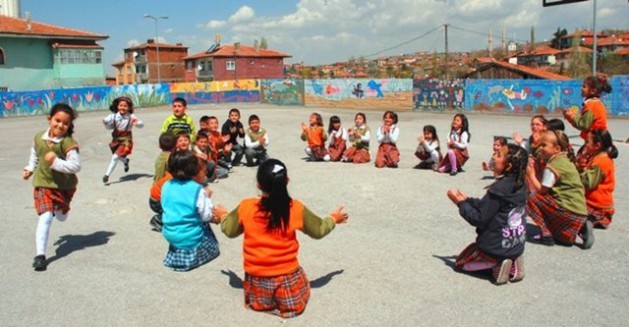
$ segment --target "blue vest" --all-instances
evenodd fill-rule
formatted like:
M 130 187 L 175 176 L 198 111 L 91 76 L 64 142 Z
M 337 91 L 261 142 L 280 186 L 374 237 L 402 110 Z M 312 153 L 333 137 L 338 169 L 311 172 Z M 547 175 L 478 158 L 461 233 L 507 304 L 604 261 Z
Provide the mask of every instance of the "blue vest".
M 161 202 L 163 209 L 163 224 L 162 233 L 166 240 L 174 247 L 180 249 L 192 249 L 199 245 L 204 234 L 203 223 L 196 207 L 199 192 L 203 191 L 201 185 L 192 180 L 181 180 L 173 179 L 163 184 Z

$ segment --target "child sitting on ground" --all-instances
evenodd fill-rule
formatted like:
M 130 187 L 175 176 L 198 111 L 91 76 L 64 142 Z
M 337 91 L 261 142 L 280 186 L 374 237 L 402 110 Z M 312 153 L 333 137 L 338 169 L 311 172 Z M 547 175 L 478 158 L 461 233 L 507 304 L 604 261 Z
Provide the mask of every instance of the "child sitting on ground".
M 248 167 L 256 166 L 268 159 L 267 148 L 269 144 L 269 139 L 268 134 L 265 129 L 260 127 L 260 118 L 255 114 L 250 116 L 248 120 L 249 124 L 249 128 L 245 135 L 245 153 L 246 163 Z
M 467 117 L 463 114 L 458 113 L 454 117 L 451 125 L 451 129 L 447 144 L 448 148 L 447 154 L 441 162 L 439 166 L 438 171 L 442 173 L 449 172 L 450 176 L 455 176 L 462 168 L 465 163 L 469 158 L 468 144 L 471 139 L 471 135 L 469 132 L 469 125 Z
M 369 145 L 370 141 L 370 130 L 367 124 L 365 113 L 360 112 L 355 115 L 355 125 L 351 128 L 348 129 L 349 141 L 351 145 L 344 153 L 341 161 L 346 162 L 352 162 L 356 164 L 365 163 L 370 161 Z
M 475 242 L 466 247 L 456 258 L 455 267 L 465 271 L 475 271 L 491 269 L 495 283 L 499 285 L 504 284 L 508 281 L 515 282 L 522 280 L 524 276 L 523 255 L 526 238 L 525 212 L 526 196 L 526 188 L 524 183 L 528 158 L 526 151 L 520 147 L 512 144 L 507 146 L 507 153 L 500 151 L 495 152 L 493 169 L 495 180 L 487 189 L 487 193 L 482 199 L 474 198 L 469 198 L 459 190 L 448 190 L 447 195 L 459 208 L 460 215 L 469 223 L 476 228 L 477 237 Z
M 443 158 L 440 149 L 439 140 L 437 135 L 436 128 L 432 125 L 425 125 L 423 128 L 423 134 L 417 138 L 419 143 L 415 152 L 415 156 L 420 159 L 420 163 L 414 167 L 417 169 L 430 169 L 437 170 L 439 164 Z
M 161 232 L 162 226 L 162 216 L 163 210 L 161 204 L 161 189 L 164 183 L 172 178 L 172 176 L 167 170 L 169 157 L 171 153 L 175 148 L 176 139 L 174 135 L 169 133 L 161 133 L 159 140 L 159 145 L 162 151 L 155 162 L 155 172 L 152 186 L 150 190 L 149 206 L 155 214 L 151 219 L 149 223 L 155 231 Z
M 386 167 L 397 168 L 400 160 L 400 154 L 396 144 L 399 137 L 399 128 L 397 127 L 398 117 L 396 113 L 392 111 L 386 111 L 383 116 L 383 125 L 377 129 L 377 140 L 380 144 L 378 150 L 375 162 L 375 166 L 378 168 Z
M 493 150 L 491 158 L 489 162 L 482 162 L 481 166 L 483 170 L 488 171 L 490 170 L 493 171 L 493 166 L 495 162 L 495 157 L 497 152 L 503 152 L 503 155 L 506 155 L 506 151 L 508 151 L 507 146 L 507 141 L 505 137 L 499 136 L 494 136 L 494 142 L 493 140 L 492 150 Z
M 330 122 L 328 128 L 328 137 L 330 141 L 328 148 L 328 152 L 330 155 L 330 161 L 340 161 L 343 154 L 346 150 L 346 143 L 348 139 L 348 135 L 346 130 L 341 126 L 341 121 L 339 117 L 335 115 L 330 117 Z
M 330 155 L 325 147 L 325 143 L 327 140 L 327 134 L 325 133 L 324 126 L 321 115 L 317 113 L 312 113 L 309 118 L 309 123 L 301 122 L 301 139 L 308 142 L 308 146 L 304 149 L 310 161 L 330 161 Z

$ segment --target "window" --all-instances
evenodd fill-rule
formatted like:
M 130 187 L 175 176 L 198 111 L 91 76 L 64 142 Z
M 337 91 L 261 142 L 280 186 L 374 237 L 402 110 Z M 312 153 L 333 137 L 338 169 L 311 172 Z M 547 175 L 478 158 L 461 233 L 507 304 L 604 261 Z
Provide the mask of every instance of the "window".
M 0 65 L 5 65 L 5 57 L 4 50 L 0 48 Z
M 189 72 L 190 71 L 193 69 L 193 61 L 189 61 L 187 62 L 186 63 L 186 68 Z
M 236 69 L 236 65 L 235 60 L 227 60 L 226 63 L 226 68 L 228 71 L 232 71 Z
M 100 64 L 102 61 L 102 51 L 98 50 L 97 51 L 91 50 L 62 49 L 58 50 L 58 56 L 61 64 Z

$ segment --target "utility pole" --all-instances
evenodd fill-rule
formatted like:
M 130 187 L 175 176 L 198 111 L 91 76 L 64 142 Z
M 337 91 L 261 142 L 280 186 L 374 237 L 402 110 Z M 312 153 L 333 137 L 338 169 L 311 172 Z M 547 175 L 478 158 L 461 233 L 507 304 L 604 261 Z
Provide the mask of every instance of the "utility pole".
M 488 33 L 488 55 L 491 59 L 492 57 L 492 30 L 490 25 Z
M 445 25 L 444 23 L 445 33 L 445 72 L 444 76 L 447 80 L 449 74 L 449 70 L 448 63 L 449 63 L 448 56 L 448 25 L 450 25 L 446 23 Z
M 593 48 L 592 69 L 592 76 L 596 76 L 597 68 L 597 37 L 596 24 L 596 20 L 597 0 L 593 0 L 593 25 L 592 29 L 593 35 Z

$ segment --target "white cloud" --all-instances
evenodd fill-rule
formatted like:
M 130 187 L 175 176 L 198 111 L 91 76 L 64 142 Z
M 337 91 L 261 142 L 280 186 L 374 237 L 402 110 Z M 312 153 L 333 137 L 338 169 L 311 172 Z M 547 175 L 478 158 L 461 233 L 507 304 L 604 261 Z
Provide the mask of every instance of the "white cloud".
M 245 5 L 239 8 L 236 13 L 235 13 L 229 18 L 229 22 L 232 23 L 240 23 L 252 20 L 255 16 L 255 11 L 250 7 Z
M 174 30 L 173 28 L 169 28 L 165 29 L 164 33 L 167 34 L 171 34 L 175 31 Z
M 141 44 L 141 42 L 140 41 L 136 39 L 131 39 L 133 40 L 128 40 L 127 42 L 127 46 L 130 47 L 131 47 Z
M 226 25 L 226 22 L 221 20 L 211 20 L 206 24 L 206 28 L 210 30 L 220 28 Z

